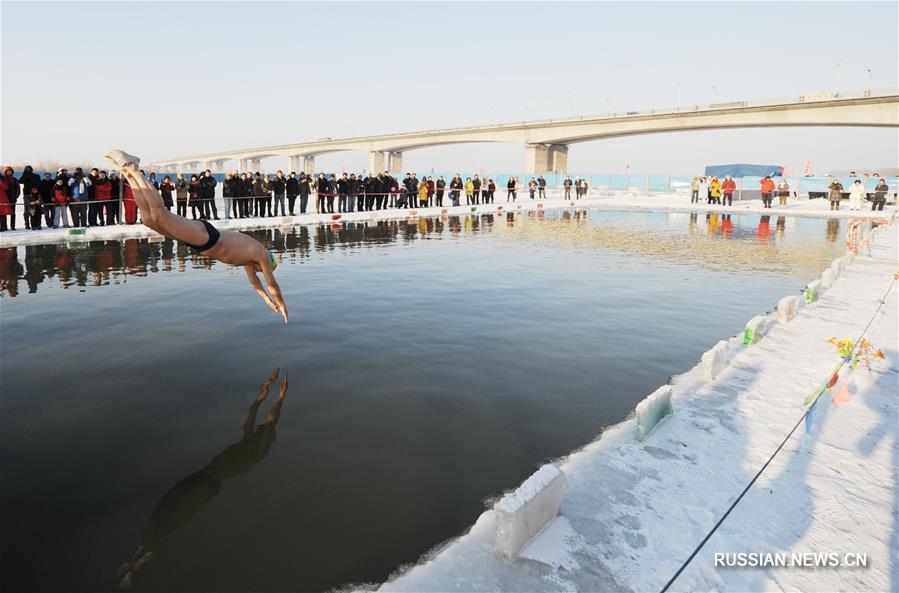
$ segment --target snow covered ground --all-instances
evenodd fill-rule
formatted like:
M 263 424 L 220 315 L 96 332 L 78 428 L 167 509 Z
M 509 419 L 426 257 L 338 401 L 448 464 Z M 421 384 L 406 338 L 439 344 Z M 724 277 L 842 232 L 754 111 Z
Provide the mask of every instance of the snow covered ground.
M 357 212 L 340 215 L 340 220 L 350 222 L 405 219 L 413 212 L 420 216 L 439 216 L 445 210 L 447 215 L 462 215 L 471 213 L 474 207 L 478 213 L 496 213 L 501 206 L 504 211 L 528 211 L 542 207 L 546 209 L 568 208 L 573 204 L 580 208 L 594 208 L 608 210 L 690 212 L 699 211 L 837 218 L 851 218 L 859 214 L 848 210 L 848 203 L 844 202 L 840 211 L 829 211 L 829 202 L 820 199 L 812 200 L 805 198 L 791 199 L 785 208 L 763 209 L 761 200 L 736 201 L 733 206 L 690 204 L 689 196 L 682 194 L 654 194 L 619 192 L 592 192 L 589 198 L 578 200 L 564 200 L 559 191 L 554 191 L 544 200 L 530 200 L 525 192 L 519 192 L 518 202 L 505 203 L 505 192 L 498 192 L 495 204 L 489 205 L 430 208 L 393 209 L 368 212 Z M 139 224 L 88 228 L 83 235 L 68 236 L 65 229 L 43 229 L 37 232 L 23 229 L 0 234 L 0 247 L 93 240 L 115 240 L 159 236 L 155 232 Z M 244 230 L 285 226 L 312 225 L 335 222 L 331 214 L 310 214 L 283 217 L 236 219 L 214 221 L 220 229 Z M 880 214 L 889 217 L 897 210 L 892 203 Z M 865 204 L 866 212 L 870 216 L 870 204 Z
M 739 336 L 729 339 L 728 367 L 709 382 L 702 379 L 701 364 L 673 380 L 672 412 L 642 443 L 636 439 L 634 418 L 607 429 L 596 441 L 556 463 L 567 478 L 560 513 L 512 561 L 499 556 L 494 550 L 495 511 L 485 511 L 467 533 L 432 552 L 414 566 L 402 568 L 380 591 L 660 591 L 803 416 L 803 399 L 828 378 L 839 358 L 828 338 L 857 337 L 871 321 L 866 337 L 886 355 L 870 371 L 856 370 L 849 377 L 850 401 L 835 404 L 827 391 L 815 407 L 810 435 L 801 424 L 772 462 L 672 586 L 673 591 L 898 591 L 899 583 L 899 521 L 897 517 L 897 392 L 899 373 L 897 354 L 897 290 L 892 281 L 897 269 L 897 228 L 895 223 L 879 230 L 869 256 L 858 255 L 817 302 L 803 306 L 791 322 L 776 322 L 770 314 L 770 331 L 754 345 L 744 346 Z M 833 553 L 838 566 L 813 568 L 793 566 L 741 568 L 715 565 L 715 553 L 787 553 L 787 562 L 799 562 L 790 554 Z M 848 566 L 855 554 L 866 554 L 867 568 Z M 651 197 L 680 208 L 672 198 Z M 818 205 L 799 203 L 795 211 Z

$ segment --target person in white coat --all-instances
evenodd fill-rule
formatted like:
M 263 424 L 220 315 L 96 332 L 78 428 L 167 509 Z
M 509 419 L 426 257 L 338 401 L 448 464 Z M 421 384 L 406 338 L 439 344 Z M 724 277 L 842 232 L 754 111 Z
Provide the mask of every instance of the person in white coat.
M 863 202 L 865 198 L 865 188 L 860 179 L 856 179 L 850 188 L 849 199 L 849 206 L 850 210 L 861 210 Z
M 707 203 L 710 203 L 709 190 L 709 183 L 706 177 L 700 177 L 697 189 L 699 199 L 706 199 Z

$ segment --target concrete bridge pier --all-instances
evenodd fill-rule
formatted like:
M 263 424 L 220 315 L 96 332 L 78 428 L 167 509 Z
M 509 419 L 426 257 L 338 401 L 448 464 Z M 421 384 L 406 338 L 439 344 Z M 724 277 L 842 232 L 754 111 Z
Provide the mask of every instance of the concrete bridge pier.
M 223 173 L 224 171 L 224 162 L 226 161 L 220 160 L 216 160 L 218 161 L 213 161 L 212 165 L 213 165 L 211 168 L 214 173 Z
M 261 159 L 250 159 L 250 168 L 252 172 L 259 172 L 261 169 Z
M 548 160 L 550 165 L 550 171 L 563 174 L 567 173 L 568 153 L 568 146 L 566 145 L 554 144 L 549 146 Z
M 303 159 L 302 171 L 308 174 L 315 173 L 315 156 L 304 156 Z
M 381 151 L 371 151 L 370 154 L 370 160 L 369 173 L 382 173 L 385 169 L 384 153 Z
M 239 171 L 242 173 L 247 172 L 248 170 L 249 163 L 248 159 L 239 159 L 238 166 Z
M 288 173 L 293 172 L 299 172 L 301 168 L 301 161 L 302 155 L 289 155 L 289 162 Z
M 526 174 L 533 174 L 550 172 L 552 169 L 550 159 L 550 153 L 546 144 L 528 144 L 526 150 Z
M 388 171 L 392 173 L 400 173 L 403 169 L 402 152 L 396 151 L 390 151 L 388 154 Z

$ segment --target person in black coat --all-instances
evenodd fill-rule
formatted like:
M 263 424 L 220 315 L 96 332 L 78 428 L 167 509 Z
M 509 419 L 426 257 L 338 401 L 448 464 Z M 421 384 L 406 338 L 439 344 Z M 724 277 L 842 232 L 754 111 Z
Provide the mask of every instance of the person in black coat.
M 284 196 L 285 195 L 287 179 L 283 175 L 282 171 L 278 170 L 271 183 L 272 191 L 274 195 L 274 215 L 277 216 L 280 210 L 280 216 L 286 216 Z
M 300 174 L 299 181 L 300 212 L 300 214 L 306 214 L 308 202 L 312 189 L 312 180 L 311 176 L 307 176 L 304 172 Z
M 249 172 L 245 172 L 241 180 L 241 197 L 239 201 L 239 214 L 241 218 L 248 218 L 251 214 L 251 208 L 253 200 L 253 192 L 254 186 L 253 181 L 253 177 Z
M 328 181 L 324 173 L 320 173 L 316 185 L 317 199 L 316 210 L 318 213 L 322 213 L 326 212 L 325 198 L 328 191 Z
M 343 173 L 340 179 L 336 181 L 336 183 L 338 198 L 338 212 L 343 213 L 347 212 L 347 202 L 349 191 L 349 179 L 347 174 Z
M 463 188 L 463 183 L 460 175 L 457 173 L 451 181 L 450 184 L 450 196 L 452 200 L 454 206 L 459 206 L 460 193 Z
M 227 175 L 223 183 L 223 196 L 225 198 L 225 215 L 226 219 L 239 217 L 240 208 L 239 203 L 242 196 L 243 182 L 240 178 L 238 173 L 232 172 Z
M 379 182 L 375 176 L 370 173 L 365 179 L 364 183 L 365 193 L 365 210 L 369 211 L 373 210 L 375 199 L 375 194 L 380 191 L 380 186 Z
M 22 195 L 27 198 L 32 195 L 32 189 L 37 188 L 39 191 L 40 178 L 37 174 L 33 172 L 33 168 L 28 164 L 24 169 L 19 181 L 22 187 L 21 188 Z M 24 216 L 26 228 L 31 228 L 30 219 L 28 215 Z
M 289 214 L 292 216 L 294 215 L 295 203 L 296 199 L 299 194 L 299 189 L 300 185 L 295 172 L 291 172 L 285 184 L 286 193 L 287 197 Z
M 203 201 L 203 210 L 207 218 L 209 218 L 210 212 L 215 220 L 219 220 L 217 209 L 215 202 L 215 189 L 217 182 L 212 175 L 211 170 L 206 169 L 200 183 L 202 191 L 201 198 Z
M 446 186 L 446 183 L 443 176 L 439 176 L 437 181 L 435 182 L 436 194 L 436 207 L 443 207 L 443 199 Z
M 49 228 L 52 227 L 52 223 L 55 212 L 55 206 L 52 200 L 54 186 L 55 184 L 49 172 L 45 173 L 43 178 L 39 182 L 38 189 L 46 226 Z
M 109 180 L 111 184 L 110 199 L 105 205 L 106 225 L 119 224 L 119 214 L 120 210 L 119 205 L 121 194 L 123 187 L 122 180 L 115 171 L 111 171 L 109 175 Z

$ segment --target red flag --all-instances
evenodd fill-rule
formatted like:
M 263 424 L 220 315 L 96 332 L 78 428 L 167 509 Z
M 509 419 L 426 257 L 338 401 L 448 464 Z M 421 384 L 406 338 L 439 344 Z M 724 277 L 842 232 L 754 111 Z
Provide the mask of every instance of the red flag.
M 843 381 L 840 388 L 837 392 L 832 399 L 832 403 L 842 404 L 850 401 L 851 395 L 848 389 L 847 381 Z

